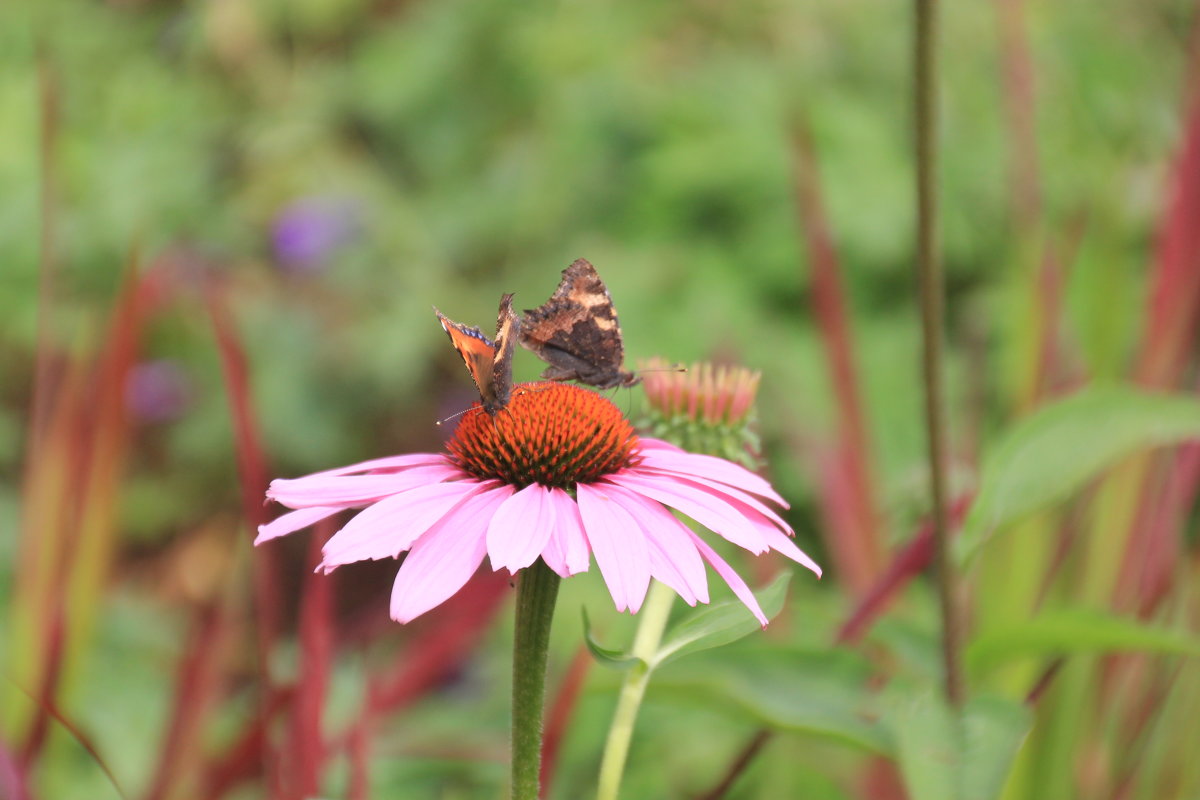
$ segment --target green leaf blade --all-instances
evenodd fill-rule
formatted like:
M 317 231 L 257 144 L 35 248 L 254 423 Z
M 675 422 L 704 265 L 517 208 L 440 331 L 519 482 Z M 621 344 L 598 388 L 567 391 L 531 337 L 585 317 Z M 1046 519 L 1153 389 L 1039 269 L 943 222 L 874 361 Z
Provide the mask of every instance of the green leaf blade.
M 1064 609 L 1044 613 L 1029 621 L 983 634 L 969 645 L 965 654 L 966 667 L 974 674 L 981 674 L 1015 659 L 1033 656 L 1054 657 L 1073 654 L 1131 651 L 1198 657 L 1200 653 L 1200 638 L 1186 632 L 1150 626 L 1140 621 L 1099 612 L 1076 609 Z
M 622 650 L 604 647 L 596 640 L 593 634 L 586 608 L 581 608 L 582 613 L 585 643 L 594 658 L 602 665 L 621 671 L 629 669 L 636 665 L 645 665 L 645 661 Z
M 657 672 L 652 691 L 659 700 L 667 698 L 714 709 L 782 733 L 799 734 L 844 745 L 875 754 L 891 755 L 891 739 L 877 722 L 879 715 L 874 694 L 867 690 L 874 667 L 860 655 L 848 651 L 799 648 L 743 646 L 705 653 Z
M 961 800 L 958 785 L 962 738 L 958 721 L 934 688 L 915 691 L 902 691 L 893 687 L 889 693 L 887 719 L 895 744 L 897 761 L 908 795 L 925 800 Z
M 964 711 L 965 746 L 962 779 L 964 800 L 992 800 L 1000 795 L 1008 779 L 1013 763 L 1033 724 L 1033 713 L 1024 706 L 1010 699 L 994 695 L 980 695 L 970 700 Z
M 685 620 L 674 626 L 666 634 L 654 660 L 656 666 L 695 652 L 717 647 L 733 642 L 761 629 L 759 622 L 740 600 L 733 599 L 712 604 L 687 616 Z M 757 596 L 764 613 L 771 620 L 781 611 L 792 575 L 791 571 L 785 571 Z
M 947 703 L 937 688 L 930 686 L 916 690 L 893 687 L 889 690 L 887 722 L 895 743 L 897 759 L 909 796 L 926 800 L 993 800 L 1000 795 L 1008 778 L 1014 759 L 1032 724 L 1032 716 L 1028 710 L 1013 700 L 994 695 L 983 695 L 970 699 L 959 716 Z
M 1200 437 L 1200 402 L 1191 397 L 1148 393 L 1125 387 L 1092 388 L 1043 409 L 1016 425 L 1004 438 L 984 467 L 979 490 L 956 546 L 959 559 L 964 562 L 973 557 L 992 534 L 1031 513 L 1069 496 L 1114 463 L 1140 450 Z

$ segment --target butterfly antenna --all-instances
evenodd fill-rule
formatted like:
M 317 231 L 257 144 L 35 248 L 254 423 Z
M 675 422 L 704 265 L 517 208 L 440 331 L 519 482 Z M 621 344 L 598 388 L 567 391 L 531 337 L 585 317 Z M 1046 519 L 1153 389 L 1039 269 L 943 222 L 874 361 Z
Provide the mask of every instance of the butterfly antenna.
M 444 418 L 435 421 L 435 425 L 440 426 L 447 422 L 459 417 L 471 410 L 471 407 L 468 408 Z
M 678 363 L 667 367 L 661 367 L 640 369 L 636 370 L 638 374 L 643 374 L 653 372 L 665 372 L 684 373 L 688 372 L 687 366 Z

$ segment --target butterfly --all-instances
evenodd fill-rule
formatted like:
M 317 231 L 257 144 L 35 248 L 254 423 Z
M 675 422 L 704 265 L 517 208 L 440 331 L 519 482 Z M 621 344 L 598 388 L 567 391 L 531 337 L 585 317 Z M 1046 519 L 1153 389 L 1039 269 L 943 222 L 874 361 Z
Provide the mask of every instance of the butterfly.
M 494 342 L 488 339 L 477 327 L 467 326 L 450 320 L 435 307 L 435 313 L 452 344 L 463 360 L 479 392 L 482 406 L 490 415 L 494 415 L 508 405 L 512 388 L 512 369 L 511 365 L 519 322 L 512 308 L 512 294 L 504 294 L 501 299 Z
M 539 308 L 526 311 L 520 322 L 518 336 L 520 343 L 550 365 L 541 375 L 546 380 L 575 380 L 603 389 L 618 386 L 634 386 L 641 378 L 623 369 L 623 343 L 617 315 L 606 287 L 593 266 L 586 259 L 578 259 L 563 271 L 560 284 L 548 300 Z

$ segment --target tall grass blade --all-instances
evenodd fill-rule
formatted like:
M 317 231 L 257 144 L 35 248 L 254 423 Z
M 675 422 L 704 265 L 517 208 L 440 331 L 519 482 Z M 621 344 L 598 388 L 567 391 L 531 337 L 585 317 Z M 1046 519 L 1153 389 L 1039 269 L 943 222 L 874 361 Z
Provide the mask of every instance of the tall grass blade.
M 1200 402 L 1188 397 L 1148 394 L 1125 388 L 1090 389 L 1044 409 L 1010 429 L 986 464 L 978 493 L 965 522 L 958 555 L 965 560 L 974 556 L 990 535 L 1029 514 L 1062 499 L 1120 459 L 1141 449 L 1200 437 Z

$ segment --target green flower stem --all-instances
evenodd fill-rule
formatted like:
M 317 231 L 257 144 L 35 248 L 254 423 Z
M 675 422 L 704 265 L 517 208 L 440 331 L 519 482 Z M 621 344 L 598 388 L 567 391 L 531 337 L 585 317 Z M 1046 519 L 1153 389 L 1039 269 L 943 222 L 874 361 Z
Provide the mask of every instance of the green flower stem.
M 627 671 L 601 761 L 597 796 L 598 800 L 617 800 L 621 781 L 636 719 L 651 673 L 651 664 L 656 654 L 666 626 L 675 595 L 669 587 L 652 579 L 646 600 L 638 615 L 639 623 L 630 654 L 642 660 Z
M 512 799 L 517 800 L 538 800 L 546 669 L 549 639 L 555 604 L 561 578 L 540 559 L 521 572 L 517 595 L 513 665 L 512 726 Z
M 930 469 L 933 532 L 943 630 L 943 657 L 946 697 L 955 708 L 962 708 L 966 694 L 961 655 L 964 624 L 959 603 L 958 577 L 949 553 L 946 507 L 946 415 L 943 394 L 943 374 L 944 279 L 938 242 L 937 161 L 938 51 L 937 0 L 914 0 L 914 111 L 917 213 L 917 264 L 923 337 L 922 363 L 925 388 L 925 416 Z

